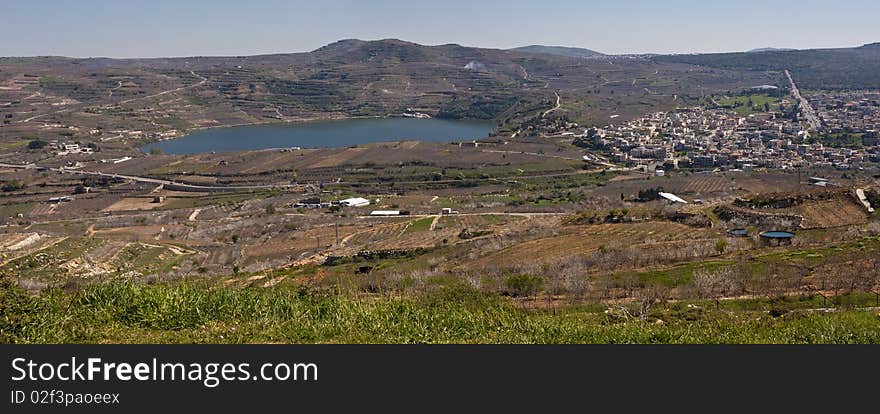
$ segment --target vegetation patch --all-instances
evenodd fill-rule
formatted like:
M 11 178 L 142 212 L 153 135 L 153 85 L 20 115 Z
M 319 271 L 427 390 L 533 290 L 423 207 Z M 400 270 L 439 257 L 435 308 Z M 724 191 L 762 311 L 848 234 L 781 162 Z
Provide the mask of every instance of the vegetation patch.
M 0 280 L 0 343 L 258 343 L 262 342 L 321 343 L 880 343 L 880 316 L 875 312 L 848 310 L 830 313 L 812 312 L 786 312 L 782 316 L 746 311 L 731 314 L 706 307 L 694 308 L 680 304 L 658 305 L 640 317 L 631 311 L 597 312 L 593 308 L 560 309 L 554 312 L 522 310 L 498 296 L 482 294 L 462 284 L 443 284 L 417 297 L 358 300 L 338 295 L 313 294 L 301 289 L 211 288 L 190 283 L 149 285 L 114 283 L 92 286 L 75 293 L 53 291 L 37 296 L 29 295 L 5 280 Z

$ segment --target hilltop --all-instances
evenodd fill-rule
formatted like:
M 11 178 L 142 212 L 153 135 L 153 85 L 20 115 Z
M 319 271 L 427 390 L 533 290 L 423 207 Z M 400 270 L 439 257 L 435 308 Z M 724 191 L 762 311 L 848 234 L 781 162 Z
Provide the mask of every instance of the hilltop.
M 216 57 L 204 56 L 140 59 L 40 57 L 0 59 L 0 102 L 10 102 L 2 111 L 12 128 L 0 129 L 0 140 L 29 135 L 52 138 L 57 131 L 37 128 L 33 121 L 71 125 L 87 131 L 97 127 L 141 131 L 150 138 L 208 127 L 272 122 L 402 115 L 416 113 L 438 118 L 494 120 L 500 136 L 533 130 L 536 125 L 557 120 L 600 126 L 614 119 L 620 121 L 701 101 L 703 96 L 745 89 L 755 85 L 785 85 L 783 70 L 790 69 L 804 88 L 880 88 L 880 48 L 873 44 L 856 48 L 692 55 L 608 56 L 584 49 L 543 46 L 528 46 L 511 50 L 470 47 L 454 44 L 428 46 L 397 39 L 372 40 L 344 39 L 308 52 Z
M 776 52 L 793 51 L 797 49 L 787 48 L 779 48 L 769 47 L 766 47 L 762 48 L 757 48 L 749 50 L 746 53 L 772 52 Z
M 604 54 L 593 50 L 582 48 L 555 46 L 534 45 L 525 46 L 509 49 L 510 50 L 518 52 L 535 53 L 582 58 L 600 56 L 604 56 Z
M 590 59 L 552 54 L 470 47 L 454 44 L 428 46 L 396 39 L 370 40 L 344 39 L 309 52 L 217 57 L 204 56 L 136 59 L 36 57 L 30 58 L 0 58 L 0 83 L 11 87 L 3 93 L 2 102 L 12 102 L 10 122 L 36 117 L 42 121 L 60 120 L 57 110 L 63 109 L 67 121 L 88 129 L 98 126 L 94 114 L 102 115 L 101 126 L 144 131 L 149 134 L 237 124 L 352 117 L 397 115 L 413 111 L 434 117 L 496 120 L 503 131 L 516 131 L 524 124 L 535 122 L 556 103 L 556 93 L 560 94 L 562 107 L 551 115 L 587 124 L 604 124 L 612 114 L 628 119 L 652 110 L 672 109 L 681 99 L 760 84 L 774 84 L 777 77 L 760 73 L 708 70 L 693 66 L 635 57 L 611 64 L 600 55 Z M 21 134 L 31 130 L 8 129 L 0 133 Z M 28 100 L 21 99 L 40 91 Z
M 848 48 L 793 50 L 789 51 L 771 50 L 758 53 L 745 52 L 662 56 L 654 57 L 655 62 L 681 63 L 728 70 L 746 71 L 780 72 L 787 69 L 797 76 L 800 87 L 811 89 L 875 89 L 880 87 L 880 48 L 870 45 L 865 45 L 860 47 Z

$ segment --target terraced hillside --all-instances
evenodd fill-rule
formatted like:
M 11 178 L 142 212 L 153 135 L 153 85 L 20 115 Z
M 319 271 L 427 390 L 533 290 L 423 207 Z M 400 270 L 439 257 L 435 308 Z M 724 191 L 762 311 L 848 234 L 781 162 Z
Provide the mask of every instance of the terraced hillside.
M 678 105 L 678 99 L 697 98 L 706 94 L 777 82 L 777 75 L 716 69 L 637 58 L 614 61 L 450 45 L 425 46 L 398 40 L 364 41 L 344 39 L 311 52 L 241 57 L 198 57 L 153 59 L 0 58 L 0 102 L 9 102 L 0 112 L 8 122 L 0 131 L 0 139 L 8 139 L 28 133 L 64 133 L 64 128 L 34 129 L 38 125 L 73 125 L 81 131 L 139 131 L 175 134 L 199 128 L 237 124 L 369 116 L 382 116 L 420 113 L 442 118 L 492 119 L 508 130 L 533 120 L 554 105 L 556 92 L 562 97 L 562 107 L 552 115 L 603 125 L 613 113 L 625 118 Z M 115 136 L 111 133 L 100 133 L 104 139 Z

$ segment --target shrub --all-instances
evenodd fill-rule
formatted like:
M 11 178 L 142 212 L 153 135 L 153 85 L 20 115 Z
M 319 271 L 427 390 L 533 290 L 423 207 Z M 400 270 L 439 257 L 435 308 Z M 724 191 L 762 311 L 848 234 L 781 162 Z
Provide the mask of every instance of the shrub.
M 41 149 L 45 147 L 47 144 L 47 142 L 40 140 L 33 140 L 28 143 L 28 148 L 33 150 L 37 149 Z
M 723 254 L 726 250 L 728 245 L 727 241 L 723 239 L 719 239 L 716 243 L 715 245 L 715 249 L 718 254 Z
M 17 181 L 13 181 L 5 182 L 0 188 L 4 192 L 10 192 L 20 190 L 25 188 L 25 184 L 23 182 L 19 181 L 15 180 Z
M 543 288 L 544 282 L 543 277 L 524 274 L 520 275 L 515 275 L 508 277 L 505 281 L 506 290 L 505 294 L 515 297 L 531 296 L 536 294 Z

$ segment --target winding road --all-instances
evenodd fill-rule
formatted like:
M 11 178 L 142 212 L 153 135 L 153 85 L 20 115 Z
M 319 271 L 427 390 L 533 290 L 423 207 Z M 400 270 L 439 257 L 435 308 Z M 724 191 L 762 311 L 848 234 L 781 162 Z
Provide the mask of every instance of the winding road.
M 558 92 L 554 91 L 554 93 L 556 97 L 556 103 L 554 107 L 546 111 L 542 114 L 542 118 L 544 118 L 550 113 L 557 110 L 561 107 L 561 98 Z
M 204 85 L 208 79 L 198 74 L 193 71 L 189 71 L 192 75 L 200 79 L 200 82 L 190 85 L 180 87 L 169 90 L 163 91 L 155 94 L 142 97 L 133 98 L 125 100 L 115 103 L 116 104 L 124 104 L 136 101 L 141 100 L 149 99 L 180 91 L 197 87 Z M 111 104 L 111 106 L 115 104 Z

